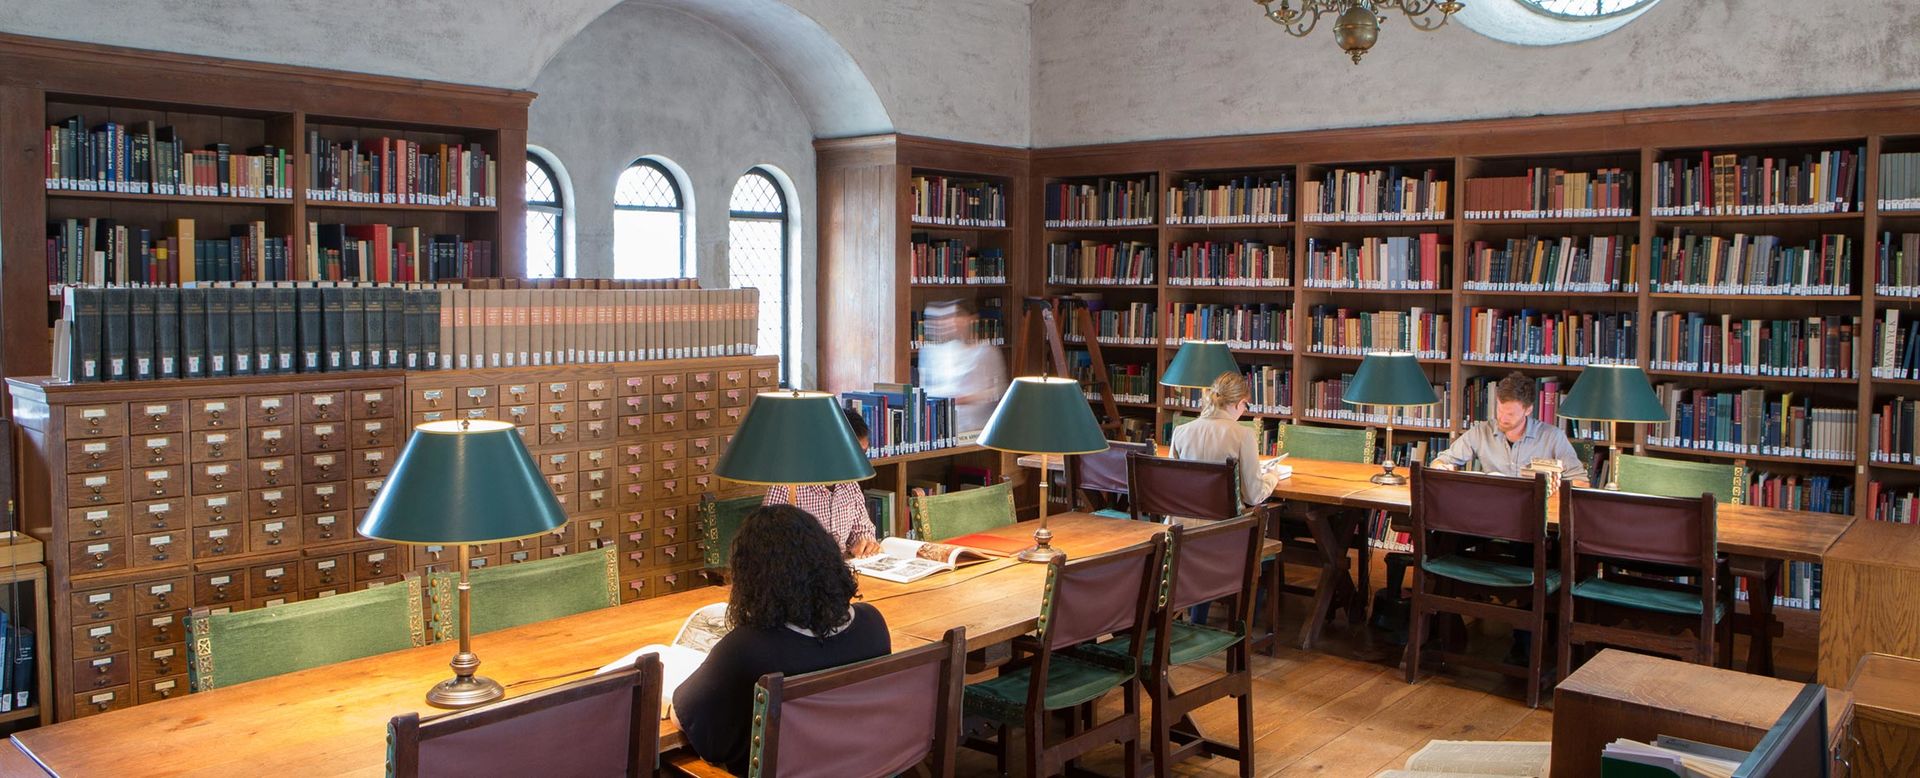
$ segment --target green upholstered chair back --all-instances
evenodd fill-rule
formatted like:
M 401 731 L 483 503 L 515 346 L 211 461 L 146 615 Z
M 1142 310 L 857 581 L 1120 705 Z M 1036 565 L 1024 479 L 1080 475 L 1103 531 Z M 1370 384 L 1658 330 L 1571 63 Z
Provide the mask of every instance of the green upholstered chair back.
M 910 509 L 914 529 L 924 541 L 940 540 L 989 530 L 1014 523 L 1016 518 L 1012 484 L 1007 481 L 980 488 L 912 498 Z
M 1744 504 L 1744 465 L 1685 461 L 1623 454 L 1618 464 L 1617 481 L 1622 491 L 1670 497 L 1696 498 L 1705 493 L 1713 494 L 1718 502 L 1724 504 Z
M 421 579 L 410 574 L 399 583 L 259 609 L 221 613 L 198 609 L 188 617 L 191 685 L 194 691 L 203 691 L 304 669 L 427 644 Z
M 472 633 L 477 634 L 620 604 L 616 545 L 542 560 L 471 571 Z M 458 572 L 431 573 L 428 584 L 436 641 L 455 639 L 458 633 L 457 588 Z
M 1366 463 L 1374 461 L 1374 447 L 1375 431 L 1371 428 L 1321 427 L 1292 424 L 1279 424 L 1276 431 L 1278 451 L 1300 458 L 1333 461 Z
M 703 556 L 705 568 L 712 570 L 725 569 L 728 565 L 731 544 L 748 513 L 763 504 L 765 496 L 756 494 L 747 496 L 724 499 L 714 499 L 710 496 L 702 500 L 699 517 L 699 535 L 703 543 Z

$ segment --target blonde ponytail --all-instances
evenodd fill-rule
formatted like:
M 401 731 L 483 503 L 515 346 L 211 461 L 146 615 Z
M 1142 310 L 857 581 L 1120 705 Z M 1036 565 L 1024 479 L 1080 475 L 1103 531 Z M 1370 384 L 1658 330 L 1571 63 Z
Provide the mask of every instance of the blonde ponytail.
M 1247 399 L 1249 395 L 1248 385 L 1244 377 L 1238 372 L 1223 372 L 1204 393 L 1202 409 L 1203 413 L 1226 412 L 1236 404 Z

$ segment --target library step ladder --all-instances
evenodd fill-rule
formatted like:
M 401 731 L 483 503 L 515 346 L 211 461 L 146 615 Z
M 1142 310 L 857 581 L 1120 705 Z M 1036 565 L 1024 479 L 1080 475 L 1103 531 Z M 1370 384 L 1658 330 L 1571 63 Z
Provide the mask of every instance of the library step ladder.
M 1014 357 L 1015 370 L 1023 369 L 1031 363 L 1028 350 L 1034 346 L 1037 337 L 1044 335 L 1044 346 L 1052 357 L 1051 370 L 1043 364 L 1043 372 L 1065 377 L 1074 377 L 1073 371 L 1066 358 L 1066 351 L 1058 317 L 1059 297 L 1025 297 L 1024 302 L 1024 321 Z M 1099 393 L 1102 409 L 1099 426 L 1112 439 L 1119 433 L 1121 422 L 1096 330 L 1086 306 L 1073 306 L 1073 314 L 1081 332 L 1087 333 L 1085 344 L 1091 361 L 1090 389 Z M 1039 320 L 1039 327 L 1034 326 L 1036 316 Z

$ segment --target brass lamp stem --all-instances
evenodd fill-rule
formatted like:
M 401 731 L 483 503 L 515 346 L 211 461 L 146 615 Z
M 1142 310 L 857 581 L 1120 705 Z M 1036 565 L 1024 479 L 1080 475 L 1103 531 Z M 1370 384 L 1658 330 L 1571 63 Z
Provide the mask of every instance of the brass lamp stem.
M 1604 488 L 1608 490 L 1618 491 L 1617 475 L 1620 463 L 1620 452 L 1617 434 L 1617 421 L 1608 420 L 1610 459 L 1608 466 L 1608 478 Z
M 1384 471 L 1369 478 L 1371 483 L 1386 485 L 1401 485 L 1407 482 L 1406 478 L 1394 473 L 1393 433 L 1394 429 L 1392 421 L 1391 409 L 1387 417 L 1385 443 L 1381 465 Z
M 436 685 L 427 695 L 427 702 L 435 707 L 450 708 L 464 708 L 501 698 L 505 691 L 497 681 L 474 674 L 481 662 L 471 649 L 470 638 L 470 546 L 460 542 L 458 550 L 459 579 L 457 587 L 459 650 L 449 665 L 456 676 Z
M 1034 533 L 1035 545 L 1017 553 L 1015 558 L 1025 562 L 1047 563 L 1056 558 L 1064 558 L 1064 553 L 1050 546 L 1052 534 L 1047 527 L 1047 520 L 1049 504 L 1049 466 L 1047 454 L 1040 454 L 1039 497 L 1039 527 Z

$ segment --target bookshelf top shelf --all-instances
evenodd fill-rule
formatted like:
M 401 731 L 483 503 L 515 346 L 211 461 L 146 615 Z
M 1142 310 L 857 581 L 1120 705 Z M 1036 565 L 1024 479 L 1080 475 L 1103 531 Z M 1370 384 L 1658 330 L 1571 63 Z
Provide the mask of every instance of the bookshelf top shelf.
M 1777 384 L 1854 385 L 1858 383 L 1858 377 L 1842 377 L 1830 378 L 1787 376 L 1751 375 L 1698 371 L 1664 370 L 1650 369 L 1645 372 L 1650 376 L 1727 382 Z
M 1638 223 L 1640 217 L 1636 216 L 1618 217 L 1537 218 L 1472 218 L 1463 220 L 1464 224 L 1487 226 L 1516 225 L 1633 225 Z
M 496 207 L 482 206 L 444 206 L 411 204 L 361 203 L 309 199 L 305 202 L 308 208 L 314 208 L 340 210 L 372 210 L 455 213 L 496 213 L 500 210 Z
M 268 198 L 143 194 L 57 189 L 47 189 L 46 196 L 54 198 L 106 201 L 168 203 L 184 204 L 249 205 L 292 205 L 295 201 L 290 198 Z
M 1656 216 L 1652 217 L 1656 225 L 1667 224 L 1706 224 L 1727 223 L 1762 224 L 1776 222 L 1848 222 L 1863 221 L 1864 213 L 1860 211 L 1799 214 L 1674 216 Z
M 1456 223 L 1451 219 L 1386 220 L 1374 221 L 1323 221 L 1302 219 L 1300 225 L 1311 228 L 1354 229 L 1398 228 L 1415 227 L 1451 227 Z

